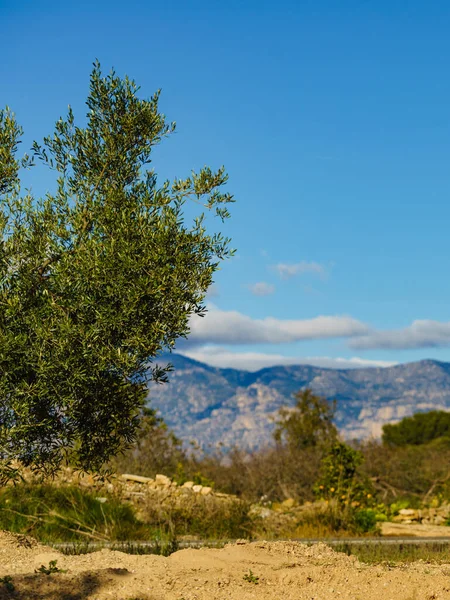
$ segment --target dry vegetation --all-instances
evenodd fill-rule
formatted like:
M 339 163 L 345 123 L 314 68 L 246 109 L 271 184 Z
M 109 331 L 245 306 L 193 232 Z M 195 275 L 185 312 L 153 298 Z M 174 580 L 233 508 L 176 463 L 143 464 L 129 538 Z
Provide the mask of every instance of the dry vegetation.
M 290 498 L 299 503 L 315 501 L 320 494 L 315 486 L 320 477 L 322 462 L 332 444 L 338 441 L 338 433 L 333 424 L 334 405 L 306 390 L 296 395 L 297 403 L 294 410 L 280 412 L 272 444 L 254 452 L 247 452 L 239 448 L 205 452 L 197 448 L 188 452 L 184 450 L 182 444 L 150 410 L 143 418 L 140 436 L 134 448 L 112 461 L 113 468 L 119 472 L 129 472 L 151 477 L 158 473 L 163 473 L 181 483 L 187 480 L 214 485 L 216 489 L 236 496 L 250 502 L 282 502 Z M 450 500 L 450 436 L 442 435 L 436 439 L 427 440 L 423 443 L 396 445 L 377 440 L 348 442 L 348 447 L 353 449 L 361 456 L 355 472 L 356 480 L 365 482 L 380 502 L 388 504 L 400 500 L 416 505 L 425 502 Z
M 42 541 L 82 541 L 159 540 L 158 551 L 171 551 L 180 539 L 259 539 L 331 537 L 378 534 L 380 521 L 397 519 L 400 510 L 428 507 L 427 519 L 429 524 L 445 524 L 450 517 L 450 511 L 440 513 L 437 522 L 431 511 L 450 502 L 450 444 L 446 436 L 418 444 L 394 445 L 381 441 L 342 443 L 332 422 L 333 405 L 307 391 L 297 395 L 297 404 L 294 410 L 282 411 L 276 426 L 273 444 L 252 454 L 235 447 L 228 452 L 206 453 L 197 448 L 186 452 L 181 442 L 150 409 L 142 413 L 140 434 L 135 446 L 114 460 L 110 466 L 113 471 L 151 477 L 161 473 L 169 477 L 179 492 L 146 494 L 137 486 L 131 499 L 112 486 L 85 489 L 74 487 L 69 480 L 60 485 L 30 483 L 10 485 L 0 491 L 0 528 L 33 535 Z M 219 501 L 219 495 L 183 494 L 182 485 L 188 481 L 229 495 L 227 501 Z

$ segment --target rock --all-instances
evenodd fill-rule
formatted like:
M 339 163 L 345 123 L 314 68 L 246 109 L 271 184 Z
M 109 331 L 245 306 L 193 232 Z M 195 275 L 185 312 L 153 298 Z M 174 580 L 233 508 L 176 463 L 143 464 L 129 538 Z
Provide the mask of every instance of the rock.
M 78 484 L 84 487 L 90 487 L 94 486 L 95 482 L 93 476 L 89 474 L 85 474 L 83 473 L 78 476 Z
M 449 528 L 445 527 L 428 524 L 420 524 L 416 523 L 412 524 L 399 523 L 385 522 L 380 523 L 382 537 L 383 536 L 394 536 L 396 537 L 400 536 L 431 537 L 448 537 L 450 532 Z
M 122 474 L 121 478 L 127 481 L 131 481 L 139 483 L 147 483 L 153 481 L 151 478 L 136 475 L 130 474 Z
M 398 523 L 409 523 L 414 522 L 421 521 L 423 517 L 421 511 L 413 509 L 401 509 L 397 515 L 393 517 L 392 521 Z
M 203 486 L 200 492 L 200 493 L 205 496 L 207 496 L 211 494 L 212 490 L 212 488 L 207 486 Z
M 187 481 L 181 486 L 184 488 L 188 488 L 192 489 L 194 485 L 194 482 L 192 481 Z
M 196 493 L 200 493 L 203 488 L 203 486 L 201 485 L 194 485 L 192 488 L 192 490 Z
M 445 525 L 447 521 L 448 520 L 444 517 L 439 515 L 433 519 L 433 523 L 436 525 Z
M 155 477 L 155 482 L 157 485 L 166 486 L 168 487 L 172 485 L 172 482 L 170 478 L 166 476 L 161 474 L 157 474 Z

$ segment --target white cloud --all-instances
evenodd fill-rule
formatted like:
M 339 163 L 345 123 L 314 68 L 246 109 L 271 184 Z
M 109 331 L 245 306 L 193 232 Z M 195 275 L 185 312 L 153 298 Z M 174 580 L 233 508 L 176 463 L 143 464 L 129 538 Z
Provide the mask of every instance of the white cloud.
M 248 287 L 252 294 L 258 296 L 265 296 L 273 294 L 275 290 L 275 286 L 265 282 L 259 282 L 249 285 Z
M 195 315 L 190 320 L 191 333 L 188 338 L 188 343 L 239 344 L 269 343 L 273 344 L 294 342 L 304 340 L 359 336 L 369 333 L 369 328 L 363 323 L 349 316 L 319 316 L 311 319 L 297 320 L 278 319 L 269 317 L 262 319 L 254 319 L 236 311 L 224 311 L 210 305 L 208 314 L 202 318 Z
M 208 289 L 207 293 L 207 297 L 211 298 L 220 296 L 219 295 L 219 288 L 217 284 L 213 283 L 212 283 Z
M 307 273 L 313 273 L 324 278 L 327 272 L 325 267 L 317 262 L 313 262 L 301 261 L 302 262 L 290 264 L 286 263 L 279 263 L 273 267 L 278 273 L 281 278 L 285 280 L 293 277 L 297 275 L 301 275 Z
M 358 357 L 346 358 L 314 357 L 289 357 L 278 354 L 271 354 L 252 352 L 234 352 L 218 346 L 210 345 L 206 345 L 201 347 L 179 352 L 193 359 L 216 367 L 225 368 L 233 368 L 251 371 L 257 371 L 263 368 L 280 365 L 310 365 L 325 368 L 350 369 L 368 367 L 387 367 L 397 363 L 385 361 L 367 360 Z
M 447 346 L 450 346 L 450 322 L 441 322 L 430 320 L 416 320 L 410 325 L 402 329 L 394 330 L 378 331 L 374 330 L 350 342 L 350 347 L 357 349 L 408 349 Z
M 347 315 L 319 316 L 309 319 L 288 320 L 270 317 L 255 319 L 236 311 L 223 311 L 212 304 L 208 304 L 208 312 L 204 318 L 193 315 L 190 322 L 191 332 L 183 347 L 202 344 L 228 344 L 239 345 L 265 343 L 272 344 L 291 343 L 306 340 L 342 338 L 353 338 L 347 342 L 350 348 L 359 350 L 378 349 L 395 350 L 440 347 L 450 346 L 450 322 L 442 322 L 430 320 L 415 320 L 406 328 L 382 331 L 371 328 L 366 324 Z M 261 281 L 261 289 L 251 291 L 261 295 L 271 293 Z

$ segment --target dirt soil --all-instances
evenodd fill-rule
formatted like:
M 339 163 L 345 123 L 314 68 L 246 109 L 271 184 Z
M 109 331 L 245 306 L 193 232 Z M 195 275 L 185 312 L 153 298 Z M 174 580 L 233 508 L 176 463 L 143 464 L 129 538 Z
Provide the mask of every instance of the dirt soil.
M 418 523 L 410 523 L 412 524 L 401 523 L 383 522 L 381 525 L 381 534 L 384 536 L 407 537 L 434 538 L 446 538 L 450 537 L 450 527 L 424 524 Z
M 0 531 L 0 578 L 9 577 L 0 581 L 0 599 L 96 600 L 245 600 L 249 599 L 292 600 L 450 600 L 450 565 L 418 563 L 407 566 L 368 566 L 321 543 L 311 546 L 293 542 L 260 542 L 231 544 L 222 549 L 192 549 L 176 552 L 169 557 L 128 555 L 120 552 L 105 550 L 88 555 L 65 556 L 26 537 Z M 43 564 L 48 567 L 51 560 L 57 560 L 57 567 L 67 571 L 49 574 L 34 572 Z M 8 590 L 12 583 L 14 590 Z

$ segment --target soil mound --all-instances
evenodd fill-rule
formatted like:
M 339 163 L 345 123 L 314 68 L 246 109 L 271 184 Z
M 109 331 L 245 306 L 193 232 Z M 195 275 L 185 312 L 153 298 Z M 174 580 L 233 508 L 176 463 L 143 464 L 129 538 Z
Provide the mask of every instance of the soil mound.
M 53 549 L 44 545 L 40 544 L 32 537 L 21 534 L 17 534 L 6 531 L 0 531 L 0 561 L 2 566 L 15 565 L 35 559 L 50 554 L 57 559 L 61 555 Z
M 0 532 L 0 579 L 0 593 L 0 599 L 55 600 L 275 600 L 410 600 L 414 598 L 426 600 L 450 600 L 450 565 L 443 565 L 419 563 L 394 567 L 390 565 L 368 566 L 321 543 L 310 546 L 294 542 L 239 542 L 227 545 L 221 549 L 189 549 L 176 552 L 169 557 L 128 555 L 120 552 L 106 550 L 83 556 L 65 556 L 41 545 L 29 538 Z M 40 564 L 48 565 L 49 560 L 57 560 L 58 571 L 51 574 L 35 571 Z

